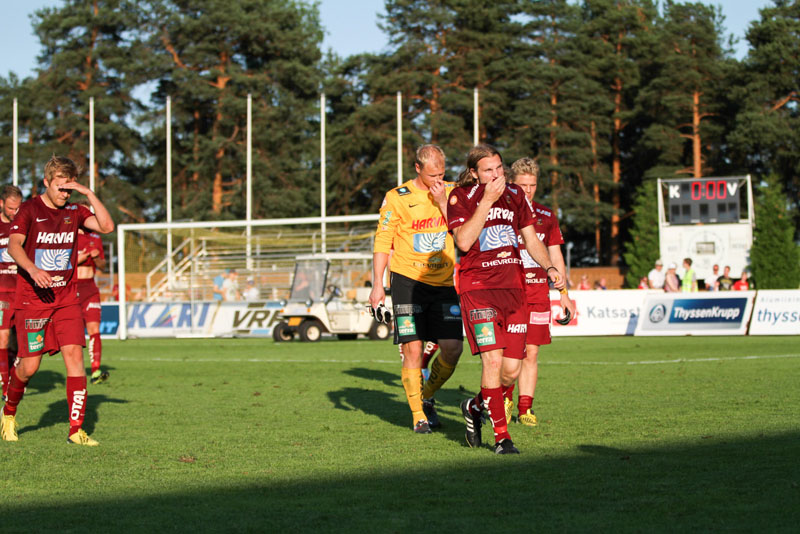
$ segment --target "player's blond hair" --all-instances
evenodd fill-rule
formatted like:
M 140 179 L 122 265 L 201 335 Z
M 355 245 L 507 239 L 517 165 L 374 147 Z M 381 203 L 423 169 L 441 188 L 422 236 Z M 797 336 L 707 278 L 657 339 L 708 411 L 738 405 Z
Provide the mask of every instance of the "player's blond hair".
M 71 159 L 64 157 L 53 155 L 46 164 L 44 170 L 44 176 L 49 182 L 57 174 L 61 174 L 72 178 L 76 178 L 80 175 L 78 166 Z
M 490 145 L 486 144 L 478 144 L 471 148 L 467 156 L 466 169 L 460 173 L 458 181 L 458 186 L 475 184 L 478 180 L 472 176 L 470 170 L 477 170 L 477 165 L 480 160 L 488 157 L 499 156 L 502 163 L 502 156 L 497 149 Z
M 512 182 L 516 181 L 517 176 L 527 174 L 532 176 L 538 179 L 540 171 L 540 168 L 538 164 L 534 159 L 528 157 L 524 157 L 517 160 L 512 164 L 511 169 L 510 178 Z
M 415 164 L 419 166 L 421 170 L 429 162 L 440 159 L 443 164 L 445 161 L 445 155 L 443 151 L 439 146 L 432 144 L 426 144 L 418 147 L 415 152 Z

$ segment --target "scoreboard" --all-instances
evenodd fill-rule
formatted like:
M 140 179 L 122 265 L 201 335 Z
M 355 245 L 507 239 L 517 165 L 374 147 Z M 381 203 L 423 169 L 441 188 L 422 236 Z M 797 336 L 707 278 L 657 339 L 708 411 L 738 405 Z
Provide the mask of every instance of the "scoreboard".
M 682 275 L 681 263 L 685 257 L 692 258 L 698 278 L 703 279 L 711 275 L 713 264 L 720 264 L 720 274 L 725 265 L 730 266 L 732 276 L 737 277 L 748 266 L 754 216 L 751 184 L 749 176 L 723 177 L 668 179 L 658 179 L 659 237 L 659 246 L 662 261 L 666 264 L 674 262 L 679 266 L 677 274 Z
M 662 188 L 667 200 L 667 219 L 670 224 L 727 223 L 737 223 L 742 219 L 741 206 L 747 203 L 741 201 L 741 196 L 746 190 L 746 178 L 737 178 L 708 178 L 661 180 Z

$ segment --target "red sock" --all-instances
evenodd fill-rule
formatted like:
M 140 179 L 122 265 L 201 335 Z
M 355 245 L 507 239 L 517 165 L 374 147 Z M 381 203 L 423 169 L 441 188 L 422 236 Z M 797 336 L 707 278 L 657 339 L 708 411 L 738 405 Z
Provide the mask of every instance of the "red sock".
M 9 374 L 8 349 L 0 349 L 0 380 L 2 380 L 2 393 L 5 395 L 7 392 L 10 376 L 9 378 Z
M 66 389 L 69 412 L 69 416 L 70 428 L 69 435 L 72 435 L 80 429 L 84 421 L 87 395 L 87 380 L 85 376 L 75 377 L 68 376 L 66 382 Z
M 511 384 L 510 386 L 502 386 L 503 396 L 508 399 L 513 401 L 513 394 L 515 386 L 515 384 Z
M 519 402 L 518 406 L 520 415 L 525 414 L 527 410 L 532 408 L 533 397 L 525 395 L 519 395 Z
M 510 439 L 507 427 L 505 416 L 504 401 L 503 392 L 501 387 L 495 388 L 486 388 L 482 387 L 481 392 L 492 423 L 496 443 L 506 439 Z
M 8 390 L 7 392 L 8 398 L 5 405 L 4 412 L 5 415 L 15 415 L 19 404 L 24 394 L 27 381 L 24 382 L 18 378 L 16 368 L 12 368 L 10 371 L 10 376 Z
M 90 336 L 89 341 L 88 348 L 91 360 L 91 372 L 93 373 L 100 369 L 102 353 L 102 344 L 99 332 Z

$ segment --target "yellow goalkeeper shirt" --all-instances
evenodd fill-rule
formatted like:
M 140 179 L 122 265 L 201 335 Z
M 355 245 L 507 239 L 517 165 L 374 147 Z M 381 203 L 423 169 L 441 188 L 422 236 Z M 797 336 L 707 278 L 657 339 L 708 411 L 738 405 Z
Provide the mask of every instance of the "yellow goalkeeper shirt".
M 452 236 L 448 232 L 446 219 L 428 192 L 421 190 L 414 185 L 414 180 L 410 180 L 388 192 L 382 204 L 374 245 L 374 252 L 391 253 L 390 271 L 433 286 L 452 286 L 455 256 Z M 452 183 L 445 183 L 448 196 L 454 189 L 456 184 Z

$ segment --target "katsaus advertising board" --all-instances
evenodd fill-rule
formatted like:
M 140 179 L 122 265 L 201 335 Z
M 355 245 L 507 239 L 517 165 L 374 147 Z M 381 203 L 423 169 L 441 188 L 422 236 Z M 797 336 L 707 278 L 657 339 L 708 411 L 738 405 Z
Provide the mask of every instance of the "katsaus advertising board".
M 647 336 L 690 335 L 742 335 L 746 333 L 748 321 L 752 310 L 755 291 L 732 291 L 734 292 L 688 293 L 673 293 L 651 294 L 646 297 L 635 335 Z
M 758 290 L 749 329 L 749 335 L 800 335 L 800 290 Z
M 576 314 L 567 325 L 560 325 L 554 321 L 563 317 L 559 293 L 555 291 L 550 291 L 551 309 L 551 336 L 579 336 L 634 335 L 643 300 L 650 291 L 640 290 L 574 290 L 569 293 L 569 297 L 576 304 Z

